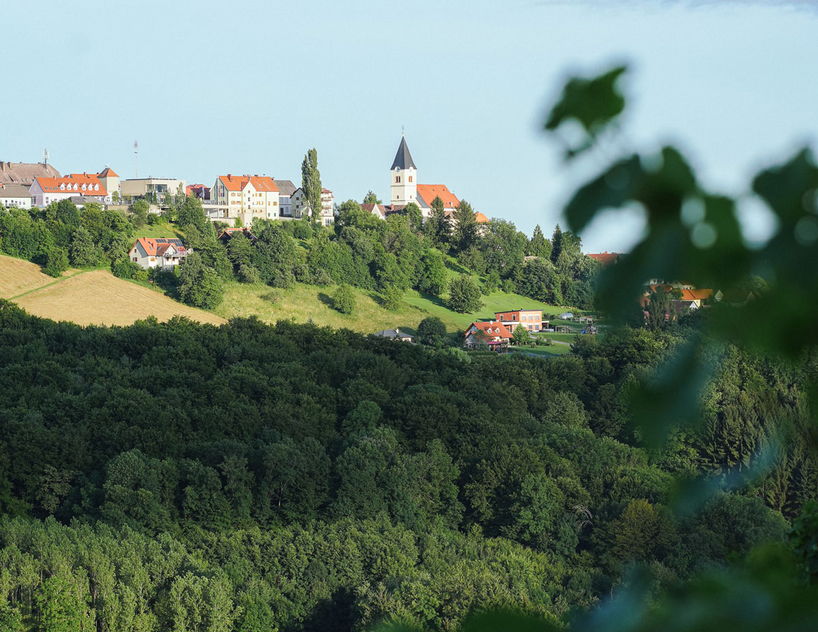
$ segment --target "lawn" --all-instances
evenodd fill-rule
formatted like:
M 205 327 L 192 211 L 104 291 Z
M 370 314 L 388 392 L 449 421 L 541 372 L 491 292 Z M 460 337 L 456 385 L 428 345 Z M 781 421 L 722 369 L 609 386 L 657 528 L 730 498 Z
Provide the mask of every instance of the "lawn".
M 564 344 L 555 344 L 547 346 L 527 346 L 511 347 L 511 353 L 522 353 L 528 355 L 541 356 L 546 358 L 551 357 L 555 357 L 571 353 L 571 349 L 570 345 Z

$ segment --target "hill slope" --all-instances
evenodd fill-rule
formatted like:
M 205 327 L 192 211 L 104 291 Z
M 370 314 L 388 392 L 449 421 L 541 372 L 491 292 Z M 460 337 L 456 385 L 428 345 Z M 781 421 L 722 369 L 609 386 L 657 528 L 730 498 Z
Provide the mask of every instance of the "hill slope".
M 70 271 L 57 280 L 44 274 L 36 264 L 6 256 L 0 256 L 0 297 L 12 300 L 33 315 L 58 320 L 70 321 L 82 325 L 127 325 L 152 315 L 162 322 L 178 315 L 203 323 L 220 324 L 225 320 L 213 314 L 184 305 L 152 289 L 114 277 L 108 270 Z

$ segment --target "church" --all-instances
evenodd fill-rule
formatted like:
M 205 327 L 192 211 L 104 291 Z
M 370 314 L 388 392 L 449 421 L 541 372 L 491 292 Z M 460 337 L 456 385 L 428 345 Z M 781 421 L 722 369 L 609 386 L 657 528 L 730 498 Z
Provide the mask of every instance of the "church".
M 460 204 L 460 200 L 443 184 L 419 184 L 417 180 L 417 169 L 407 144 L 406 139 L 402 136 L 398 149 L 390 169 L 390 204 L 364 204 L 363 208 L 383 218 L 390 213 L 399 212 L 409 204 L 414 203 L 420 208 L 423 219 L 428 219 L 432 212 L 432 203 L 437 197 L 442 201 L 444 210 L 447 216 L 451 216 Z M 477 213 L 476 217 L 479 223 L 484 223 L 489 220 L 481 213 Z

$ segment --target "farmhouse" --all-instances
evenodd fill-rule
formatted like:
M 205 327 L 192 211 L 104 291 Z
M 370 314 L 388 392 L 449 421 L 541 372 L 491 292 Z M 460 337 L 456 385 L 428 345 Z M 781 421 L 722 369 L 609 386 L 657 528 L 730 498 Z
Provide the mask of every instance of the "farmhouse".
M 521 325 L 528 331 L 541 331 L 543 321 L 542 310 L 530 310 L 519 309 L 508 311 L 495 313 L 495 319 L 500 322 L 513 332 L 517 327 Z
M 501 321 L 487 321 L 483 322 L 473 322 L 467 329 L 464 335 L 464 346 L 468 348 L 476 348 L 487 347 L 492 350 L 501 350 L 506 348 L 512 336 L 511 332 Z
M 129 259 L 144 269 L 157 268 L 169 270 L 183 263 L 188 254 L 192 251 L 185 248 L 180 239 L 166 238 L 139 238 L 134 243 L 129 252 Z

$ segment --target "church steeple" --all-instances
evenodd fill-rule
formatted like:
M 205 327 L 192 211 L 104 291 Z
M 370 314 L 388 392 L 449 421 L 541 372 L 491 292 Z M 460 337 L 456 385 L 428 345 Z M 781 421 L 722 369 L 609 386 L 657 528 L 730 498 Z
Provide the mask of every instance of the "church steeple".
M 417 168 L 413 160 L 404 136 L 402 137 L 390 171 L 391 204 L 401 206 L 417 201 Z
M 410 168 L 416 169 L 416 166 L 413 161 L 412 157 L 405 139 L 402 135 L 401 141 L 392 165 L 391 170 L 398 169 L 402 170 Z

